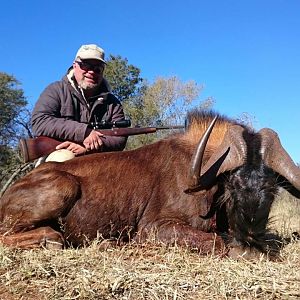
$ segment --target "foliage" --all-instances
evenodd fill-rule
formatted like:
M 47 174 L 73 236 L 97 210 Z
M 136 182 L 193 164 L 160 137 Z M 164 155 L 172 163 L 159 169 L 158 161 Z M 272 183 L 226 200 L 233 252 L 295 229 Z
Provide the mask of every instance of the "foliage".
M 179 78 L 175 76 L 168 78 L 158 77 L 151 85 L 140 76 L 140 69 L 128 63 L 128 59 L 117 56 L 110 55 L 105 72 L 105 77 L 111 85 L 112 91 L 123 104 L 125 113 L 135 126 L 155 126 L 183 124 L 186 111 L 191 107 L 196 105 L 201 88 L 194 81 L 182 82 Z M 135 136 L 129 138 L 127 145 L 127 149 L 131 149 L 146 144 L 150 143 L 166 135 L 170 131 L 160 132 L 156 134 Z M 197 104 L 205 109 L 210 108 L 213 104 L 213 99 L 207 99 L 205 102 Z
M 195 100 L 199 94 L 199 88 L 193 80 L 185 83 L 181 82 L 179 78 L 174 76 L 175 77 L 165 78 L 160 77 L 155 80 L 153 84 L 147 85 L 142 94 L 135 98 L 129 103 L 124 104 L 133 121 L 138 122 L 143 126 L 152 125 L 158 126 L 164 123 L 171 124 L 175 124 L 182 121 L 186 111 L 194 99 Z
M 158 77 L 153 84 L 145 84 L 141 92 L 123 103 L 125 111 L 130 117 L 132 123 L 141 126 L 154 126 L 156 127 L 183 124 L 187 110 L 193 106 L 197 105 L 204 108 L 210 108 L 213 104 L 213 99 L 208 99 L 201 104 L 198 98 L 201 89 L 195 81 L 182 82 L 178 77 L 174 76 L 175 77 L 166 78 Z M 167 135 L 170 131 L 160 131 L 155 134 L 130 137 L 129 143 L 127 149 L 134 148 L 144 144 L 150 143 Z
M 1 72 L 0 75 L 0 109 L 1 113 L 0 124 L 0 191 L 11 176 L 9 175 L 21 166 L 21 159 L 18 154 L 16 146 L 21 136 L 31 136 L 29 119 L 30 121 L 30 111 L 26 106 L 27 102 L 24 96 L 24 93 L 20 86 L 19 82 L 11 75 Z
M 0 145 L 11 145 L 13 141 L 16 141 L 17 135 L 19 128 L 19 118 L 27 104 L 27 102 L 25 99 L 23 90 L 19 86 L 19 82 L 11 75 L 1 72 L 0 75 L 0 109 L 1 113 L 0 126 Z
M 124 101 L 133 97 L 139 93 L 140 85 L 144 81 L 140 76 L 140 69 L 128 63 L 127 59 L 120 56 L 115 56 L 111 55 L 107 61 L 107 65 L 105 71 L 105 77 L 108 81 L 112 89 L 112 91 L 120 101 Z

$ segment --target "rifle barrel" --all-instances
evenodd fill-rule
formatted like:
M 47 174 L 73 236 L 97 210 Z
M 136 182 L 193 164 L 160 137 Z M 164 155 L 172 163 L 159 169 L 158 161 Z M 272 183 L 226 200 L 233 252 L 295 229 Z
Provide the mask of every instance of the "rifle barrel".
M 173 126 L 164 126 L 156 127 L 157 130 L 168 130 L 179 129 L 183 129 L 186 127 L 183 125 L 175 125 Z

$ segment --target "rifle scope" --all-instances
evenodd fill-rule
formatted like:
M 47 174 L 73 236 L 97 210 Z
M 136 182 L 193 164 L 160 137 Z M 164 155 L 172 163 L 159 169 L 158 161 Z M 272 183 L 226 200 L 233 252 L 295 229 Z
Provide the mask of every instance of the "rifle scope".
M 91 122 L 90 124 L 92 128 L 97 129 L 110 129 L 115 127 L 118 128 L 123 128 L 130 127 L 131 125 L 131 120 L 127 119 L 127 120 L 116 121 L 110 122 L 104 120 L 99 122 Z

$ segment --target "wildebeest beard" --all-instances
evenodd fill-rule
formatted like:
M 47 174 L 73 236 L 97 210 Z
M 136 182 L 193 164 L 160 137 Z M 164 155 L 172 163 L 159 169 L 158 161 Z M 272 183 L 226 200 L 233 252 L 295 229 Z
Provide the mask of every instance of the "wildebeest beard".
M 263 252 L 277 251 L 280 244 L 280 239 L 269 232 L 267 226 L 269 219 L 269 213 L 277 191 L 276 183 L 274 179 L 274 175 L 272 171 L 263 165 L 261 165 L 254 169 L 249 169 L 249 166 L 241 168 L 231 175 L 231 181 L 228 182 L 228 191 L 231 194 L 226 206 L 230 222 L 230 227 L 234 235 L 235 240 L 245 246 L 256 248 Z

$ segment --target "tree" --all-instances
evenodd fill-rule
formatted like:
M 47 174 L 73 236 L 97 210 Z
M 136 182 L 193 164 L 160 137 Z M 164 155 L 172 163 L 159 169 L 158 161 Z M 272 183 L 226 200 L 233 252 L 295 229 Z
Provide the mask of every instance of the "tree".
M 213 104 L 213 100 L 210 98 L 201 103 L 198 99 L 202 87 L 197 85 L 195 81 L 182 82 L 178 77 L 174 76 L 175 77 L 165 78 L 160 77 L 155 80 L 153 84 L 144 85 L 143 89 L 133 97 L 123 102 L 125 111 L 130 117 L 133 123 L 143 126 L 155 126 L 184 124 L 185 117 L 187 110 L 195 106 L 202 107 L 206 109 L 210 108 Z M 134 148 L 143 144 L 149 143 L 168 134 L 170 131 L 161 132 L 160 130 L 156 135 L 147 135 L 131 137 L 130 138 L 127 148 Z
M 112 91 L 120 101 L 127 100 L 137 95 L 140 91 L 140 86 L 144 80 L 140 76 L 140 69 L 128 63 L 127 59 L 120 56 L 115 56 L 111 55 L 107 61 L 107 66 L 105 70 L 105 77 L 108 81 L 112 89 Z
M 194 81 L 183 82 L 176 76 L 168 78 L 158 77 L 153 84 L 149 84 L 146 80 L 140 77 L 140 69 L 128 63 L 127 59 L 120 56 L 115 56 L 111 55 L 107 61 L 107 66 L 105 70 L 105 77 L 108 81 L 112 89 L 112 91 L 123 104 L 125 113 L 131 120 L 133 125 L 146 126 L 159 126 L 163 124 L 183 124 L 186 113 L 189 108 L 198 104 L 205 109 L 212 107 L 214 101 L 210 98 L 203 102 L 198 101 L 198 96 L 202 87 L 197 85 Z M 160 132 L 155 135 L 147 135 L 130 137 L 127 145 L 127 149 L 134 148 L 143 144 L 149 143 L 163 136 L 167 133 Z
M 30 136 L 29 118 L 30 114 L 29 110 L 26 108 L 27 102 L 24 96 L 23 90 L 19 87 L 19 83 L 14 76 L 1 72 L 0 73 L 0 110 L 1 114 L 0 123 L 0 189 L 8 179 L 11 173 L 22 164 L 16 148 L 17 143 L 19 140 L 20 136 L 24 134 L 25 129 L 27 133 Z
M 22 119 L 21 117 L 27 104 L 24 94 L 23 90 L 19 86 L 19 82 L 11 75 L 5 74 L 7 73 L 0 72 L 0 110 L 1 114 L 0 123 L 0 145 L 13 145 L 17 138 L 17 134 L 20 128 L 18 122 Z

